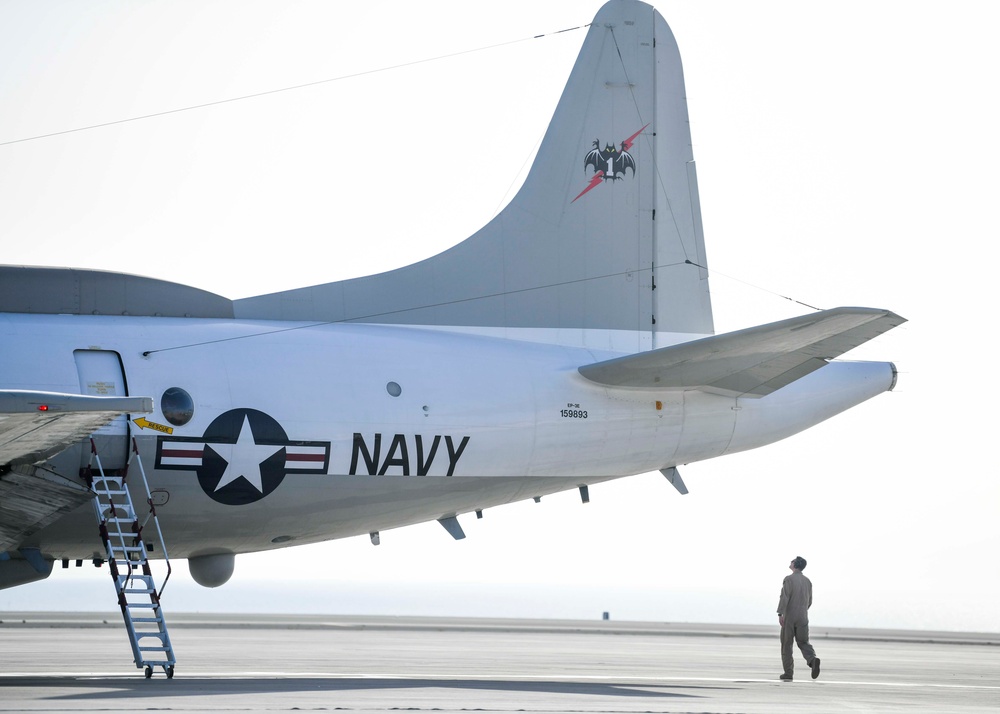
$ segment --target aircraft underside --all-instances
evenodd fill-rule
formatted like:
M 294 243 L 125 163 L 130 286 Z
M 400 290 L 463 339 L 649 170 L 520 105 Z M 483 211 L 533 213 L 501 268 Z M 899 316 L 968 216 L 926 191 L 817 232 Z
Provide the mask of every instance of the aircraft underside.
M 579 478 L 535 477 L 472 477 L 328 476 L 301 482 L 296 489 L 306 497 L 298 505 L 278 502 L 247 506 L 237 513 L 220 507 L 216 513 L 205 513 L 203 508 L 192 508 L 180 497 L 156 508 L 171 558 L 185 558 L 208 552 L 246 553 L 362 535 L 477 511 L 572 489 L 584 485 Z M 104 550 L 91 504 L 87 503 L 25 541 L 24 547 L 38 547 L 49 559 L 104 559 Z M 588 485 L 619 477 L 587 478 Z M 154 550 L 150 558 L 163 557 Z

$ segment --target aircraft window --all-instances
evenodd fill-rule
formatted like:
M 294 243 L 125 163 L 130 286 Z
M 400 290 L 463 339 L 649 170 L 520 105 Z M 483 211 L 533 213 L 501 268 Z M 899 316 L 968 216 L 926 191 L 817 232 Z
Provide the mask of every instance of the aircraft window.
M 161 398 L 161 410 L 166 420 L 176 426 L 182 426 L 186 424 L 192 419 L 194 411 L 193 398 L 184 390 L 177 387 L 171 387 L 164 392 Z
M 402 390 L 399 384 L 393 381 L 387 382 L 386 389 L 390 396 L 396 397 L 400 396 Z

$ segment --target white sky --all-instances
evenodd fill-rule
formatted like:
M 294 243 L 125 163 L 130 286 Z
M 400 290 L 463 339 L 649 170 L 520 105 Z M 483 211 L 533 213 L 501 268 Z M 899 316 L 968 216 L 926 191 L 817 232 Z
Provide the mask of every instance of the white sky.
M 814 624 L 1000 631 L 1000 473 L 989 450 L 998 425 L 991 397 L 998 188 L 997 7 L 985 2 L 760 2 L 686 0 L 656 3 L 676 35 L 684 61 L 718 331 L 722 332 L 807 312 L 779 294 L 821 307 L 857 305 L 890 308 L 911 321 L 849 356 L 894 361 L 902 372 L 897 390 L 778 445 L 681 469 L 692 493 L 682 498 L 656 473 L 593 487 L 586 507 L 574 492 L 462 518 L 468 538 L 456 543 L 435 523 L 384 533 L 378 549 L 362 538 L 239 558 L 232 582 L 212 592 L 193 585 L 183 571 L 169 587 L 164 607 L 174 610 L 544 616 L 713 622 L 770 623 L 788 560 L 801 553 L 816 587 Z M 235 298 L 377 272 L 430 256 L 475 232 L 511 197 L 551 114 L 585 34 L 581 30 L 426 63 L 415 62 L 589 23 L 600 1 L 418 2 L 0 2 L 0 263 L 112 269 L 182 282 Z M 106 571 L 56 571 L 45 583 L 0 591 L 0 609 L 114 609 Z M 394 66 L 405 67 L 207 108 L 13 144 L 6 142 Z

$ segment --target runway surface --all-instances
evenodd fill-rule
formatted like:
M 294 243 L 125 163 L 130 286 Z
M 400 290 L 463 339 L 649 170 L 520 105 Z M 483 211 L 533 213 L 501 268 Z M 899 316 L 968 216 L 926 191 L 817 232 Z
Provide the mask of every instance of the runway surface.
M 346 711 L 371 712 L 632 712 L 641 713 L 908 712 L 1000 712 L 1000 635 L 825 629 L 814 626 L 813 642 L 822 661 L 821 678 L 813 681 L 800 658 L 794 683 L 781 683 L 777 628 L 652 623 L 305 616 L 168 615 L 178 665 L 171 681 L 160 670 L 148 681 L 134 665 L 119 614 L 0 613 L 0 712 L 127 711 L 212 712 Z

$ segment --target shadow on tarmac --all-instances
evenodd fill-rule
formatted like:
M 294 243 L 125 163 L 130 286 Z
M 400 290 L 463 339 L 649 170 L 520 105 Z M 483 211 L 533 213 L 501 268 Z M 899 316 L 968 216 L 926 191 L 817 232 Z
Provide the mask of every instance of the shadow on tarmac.
M 50 676 L 0 678 L 0 691 L 9 687 L 20 687 L 50 692 L 38 697 L 38 701 L 132 699 L 138 696 L 179 697 L 237 696 L 332 692 L 415 689 L 476 690 L 486 692 L 531 693 L 610 697 L 700 698 L 712 691 L 724 691 L 734 687 L 683 685 L 632 685 L 597 682 L 511 681 L 479 679 L 361 678 L 294 677 L 290 678 L 266 677 L 221 677 L 185 679 L 179 676 L 171 681 L 155 675 L 153 679 Z

